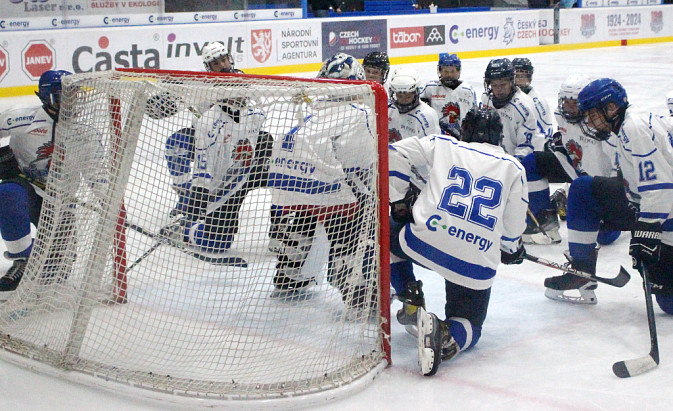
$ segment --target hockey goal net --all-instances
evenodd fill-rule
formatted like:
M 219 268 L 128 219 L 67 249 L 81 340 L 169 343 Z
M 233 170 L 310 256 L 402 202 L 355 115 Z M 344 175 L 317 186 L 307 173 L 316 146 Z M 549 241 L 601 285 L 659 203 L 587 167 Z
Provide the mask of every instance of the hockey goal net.
M 19 289 L 0 305 L 0 344 L 7 359 L 33 364 L 46 363 L 59 374 L 98 381 L 94 377 L 134 387 L 199 399 L 264 400 L 314 394 L 314 398 L 366 382 L 390 362 L 389 335 L 389 282 L 387 271 L 387 114 L 385 90 L 369 82 L 346 82 L 299 78 L 135 70 L 64 76 L 62 104 L 46 194 L 32 254 Z M 330 150 L 369 161 L 353 170 L 335 160 L 319 167 L 320 152 L 297 159 L 292 148 L 314 138 Z M 188 217 L 189 181 L 200 177 L 210 181 L 210 205 L 198 218 Z M 233 152 L 209 150 L 218 138 L 244 141 Z M 297 290 L 278 280 L 279 267 L 307 284 Z M 298 199 L 306 192 L 332 194 L 340 189 L 346 197 L 324 195 L 312 205 Z M 315 167 L 324 171 L 318 182 L 296 177 L 298 171 L 312 172 Z M 365 130 L 351 144 L 346 136 L 351 130 Z M 228 211 L 232 191 L 240 207 Z M 203 176 L 200 161 L 207 161 L 209 176 Z M 267 135 L 265 151 L 258 135 Z M 245 118 L 255 113 L 256 123 Z

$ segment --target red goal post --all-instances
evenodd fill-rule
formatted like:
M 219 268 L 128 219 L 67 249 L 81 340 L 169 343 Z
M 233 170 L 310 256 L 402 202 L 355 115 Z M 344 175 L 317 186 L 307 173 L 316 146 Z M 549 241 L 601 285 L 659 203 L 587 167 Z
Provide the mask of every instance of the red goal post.
M 0 307 L 0 343 L 3 358 L 21 362 L 20 357 L 45 363 L 58 375 L 82 382 L 88 375 L 102 378 L 116 388 L 120 386 L 147 388 L 144 395 L 173 394 L 186 399 L 261 401 L 300 398 L 303 405 L 360 389 L 390 362 L 390 301 L 388 225 L 387 96 L 382 86 L 373 82 L 155 70 L 125 69 L 111 72 L 75 74 L 64 78 L 61 115 L 56 134 L 56 147 L 34 249 L 18 291 Z M 341 148 L 372 159 L 363 184 L 368 195 L 358 198 L 357 224 L 330 225 L 329 216 L 316 216 L 301 272 L 313 282 L 304 292 L 278 295 L 274 280 L 279 256 L 269 249 L 271 199 L 292 202 L 294 195 L 261 185 L 251 188 L 242 199 L 231 246 L 217 262 L 196 257 L 195 249 L 165 239 L 162 229 L 181 219 L 170 214 L 178 199 L 167 163 L 168 138 L 184 128 L 202 129 L 234 100 L 242 105 L 236 115 L 254 112 L 264 118 L 262 129 L 273 137 L 272 164 L 289 135 L 313 116 L 315 135 L 332 135 L 354 125 L 372 134 L 365 144 Z M 349 269 L 344 283 L 359 285 L 368 297 L 357 307 L 335 277 L 334 256 L 340 256 Z M 333 236 L 350 235 L 357 240 L 349 253 L 334 254 Z M 324 178 L 347 187 L 338 166 L 334 174 Z M 327 203 L 318 208 L 333 211 L 340 205 Z M 237 121 L 238 133 L 250 132 Z M 193 171 L 198 157 L 185 167 Z

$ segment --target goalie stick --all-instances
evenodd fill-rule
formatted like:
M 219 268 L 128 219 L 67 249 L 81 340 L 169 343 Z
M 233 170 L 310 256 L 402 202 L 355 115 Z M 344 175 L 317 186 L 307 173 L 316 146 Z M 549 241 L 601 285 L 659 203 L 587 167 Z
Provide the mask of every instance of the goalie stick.
M 602 277 L 575 269 L 565 264 L 561 264 L 541 258 L 532 255 L 524 252 L 524 258 L 532 262 L 546 266 L 550 268 L 557 269 L 576 276 L 603 283 L 616 287 L 622 287 L 626 285 L 630 279 L 630 275 L 623 266 L 620 266 L 620 271 L 615 278 L 610 278 Z
M 647 318 L 650 335 L 650 351 L 648 355 L 634 359 L 621 361 L 614 363 L 612 369 L 615 375 L 620 378 L 626 378 L 639 375 L 656 367 L 659 363 L 659 353 L 656 326 L 651 291 L 651 284 L 649 281 L 649 274 L 647 269 L 642 263 L 639 271 L 643 279 L 643 284 L 647 314 Z
M 153 233 L 136 224 L 125 221 L 124 226 L 157 241 L 153 246 L 149 249 L 126 270 L 127 272 L 154 251 L 162 244 L 168 244 L 177 248 L 183 252 L 193 257 L 214 265 L 223 265 L 236 266 L 246 268 L 248 264 L 246 260 L 240 257 L 229 256 L 215 257 L 206 256 L 190 250 L 184 246 L 162 235 Z

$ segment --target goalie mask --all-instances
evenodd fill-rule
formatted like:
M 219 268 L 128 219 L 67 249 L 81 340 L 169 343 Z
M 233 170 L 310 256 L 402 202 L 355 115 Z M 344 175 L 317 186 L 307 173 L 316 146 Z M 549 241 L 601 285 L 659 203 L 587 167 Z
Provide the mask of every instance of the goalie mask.
M 363 67 L 357 59 L 350 55 L 343 53 L 338 53 L 331 57 L 324 62 L 318 74 L 318 78 L 340 79 L 349 80 L 366 80 L 365 72 Z
M 515 85 L 521 89 L 524 93 L 528 94 L 532 88 L 531 84 L 534 68 L 529 58 L 516 58 L 512 60 L 515 71 Z
M 231 73 L 236 71 L 234 67 L 234 60 L 228 49 L 221 43 L 217 42 L 213 42 L 205 45 L 202 50 L 202 54 L 201 54 L 204 66 L 207 71 L 212 72 Z
M 375 81 L 384 84 L 387 79 L 390 67 L 388 55 L 384 52 L 375 51 L 368 54 L 363 60 L 362 64 L 364 68 L 367 80 Z
M 62 87 L 61 82 L 62 77 L 73 74 L 64 70 L 48 70 L 43 73 L 39 79 L 37 95 L 46 110 L 51 114 L 58 114 L 60 107 L 60 103 Z
M 391 98 L 394 104 L 398 109 L 400 113 L 406 113 L 417 107 L 420 103 L 420 94 L 421 88 L 420 77 L 415 70 L 408 68 L 399 68 L 394 73 L 390 82 L 390 90 Z
M 510 60 L 506 58 L 494 59 L 490 61 L 486 69 L 484 79 L 484 88 L 494 107 L 498 109 L 504 107 L 512 98 L 516 91 L 516 86 L 514 81 L 515 71 L 513 66 Z
M 579 92 L 591 81 L 588 76 L 581 74 L 573 74 L 566 78 L 562 84 L 561 84 L 558 96 L 558 111 L 569 123 L 576 124 L 582 120 L 583 116 L 579 109 L 578 102 Z
M 486 143 L 499 146 L 503 136 L 503 128 L 500 117 L 496 110 L 483 107 L 473 107 L 466 115 L 461 125 L 461 130 L 460 141 L 471 142 Z
M 439 79 L 442 85 L 449 88 L 454 89 L 462 83 L 459 79 L 462 66 L 461 60 L 459 58 L 456 54 L 440 53 L 439 56 L 437 71 Z
M 625 112 L 629 104 L 625 89 L 615 80 L 608 78 L 601 78 L 591 82 L 580 91 L 578 98 L 578 104 L 584 118 L 580 125 L 584 133 L 588 136 L 599 141 L 605 141 L 610 137 L 610 133 L 618 130 L 624 120 Z

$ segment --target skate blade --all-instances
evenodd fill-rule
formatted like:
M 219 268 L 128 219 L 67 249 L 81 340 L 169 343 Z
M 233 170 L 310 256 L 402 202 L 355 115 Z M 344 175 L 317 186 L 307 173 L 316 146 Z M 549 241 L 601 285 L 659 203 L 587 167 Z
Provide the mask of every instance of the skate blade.
M 431 373 L 434 365 L 436 352 L 431 348 L 427 348 L 425 345 L 425 337 L 433 333 L 433 321 L 431 316 L 426 313 L 425 308 L 419 307 L 417 314 L 417 337 L 418 359 L 418 364 L 421 371 L 422 375 L 426 376 Z
M 545 291 L 545 297 L 553 300 L 575 304 L 586 305 L 597 305 L 597 299 L 593 290 L 557 290 L 546 288 Z M 575 293 L 579 293 L 579 296 L 571 294 L 567 294 L 568 292 Z

